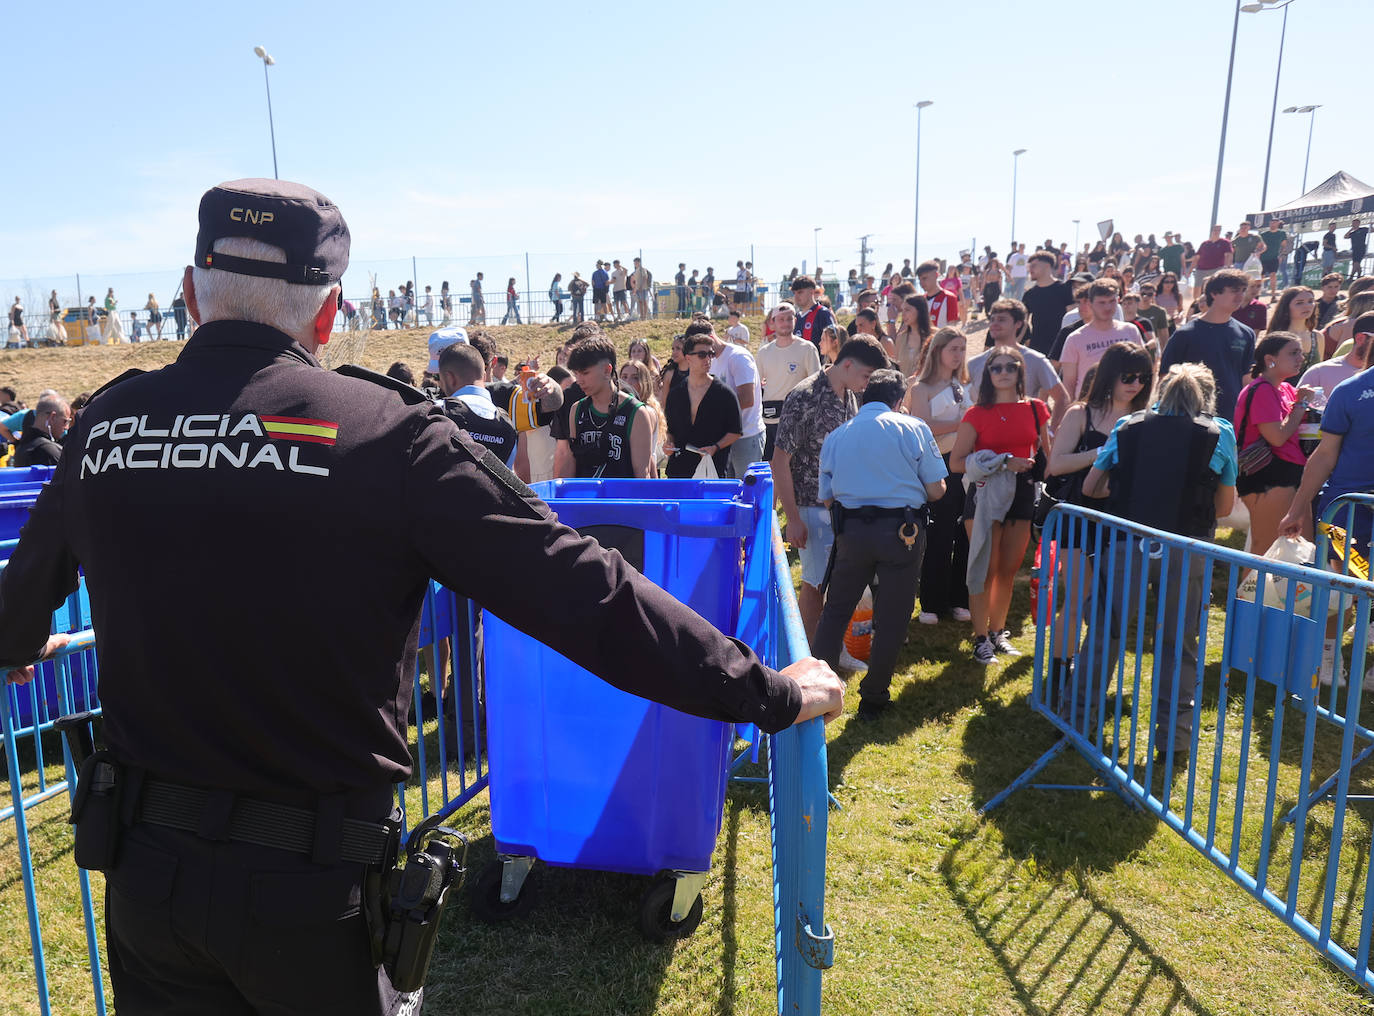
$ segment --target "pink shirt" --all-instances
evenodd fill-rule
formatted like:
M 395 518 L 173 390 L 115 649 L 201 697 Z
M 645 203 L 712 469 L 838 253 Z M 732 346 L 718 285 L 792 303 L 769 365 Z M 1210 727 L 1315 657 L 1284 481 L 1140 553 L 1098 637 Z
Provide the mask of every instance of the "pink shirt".
M 1258 426 L 1263 423 L 1282 423 L 1297 402 L 1296 389 L 1287 382 L 1282 382 L 1276 387 L 1262 378 L 1256 378 L 1246 385 L 1238 398 L 1233 419 L 1237 432 L 1238 446 L 1242 449 L 1262 438 Z M 1307 461 L 1301 450 L 1298 432 L 1294 431 L 1282 445 L 1271 447 L 1274 457 L 1302 466 Z M 1245 422 L 1244 434 L 1240 433 L 1242 418 Z M 1254 392 L 1253 402 L 1250 402 L 1252 388 Z M 1248 402 L 1250 407 L 1247 416 L 1246 409 Z
M 1061 364 L 1075 364 L 1077 368 L 1075 384 L 1081 391 L 1088 371 L 1100 361 L 1108 347 L 1116 343 L 1126 341 L 1142 343 L 1142 333 L 1136 325 L 1127 322 L 1113 321 L 1109 329 L 1102 330 L 1089 323 L 1071 333 L 1066 339 L 1061 358 Z M 1072 392 L 1070 396 L 1077 397 L 1079 392 Z

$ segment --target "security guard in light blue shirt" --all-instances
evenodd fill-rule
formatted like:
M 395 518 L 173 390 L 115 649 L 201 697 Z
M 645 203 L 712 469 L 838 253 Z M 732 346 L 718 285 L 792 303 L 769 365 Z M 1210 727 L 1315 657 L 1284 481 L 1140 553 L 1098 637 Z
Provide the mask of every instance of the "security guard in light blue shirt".
M 878 582 L 874 608 L 874 632 L 867 673 L 860 686 L 859 720 L 875 720 L 890 707 L 889 684 L 917 597 L 925 541 L 926 503 L 944 496 L 947 471 L 929 427 L 922 420 L 897 412 L 907 385 L 897 370 L 879 370 L 870 378 L 859 414 L 831 433 L 822 444 L 818 496 L 833 511 L 835 536 L 825 606 L 816 631 L 813 651 L 833 667 L 838 661 L 846 628 L 866 586 Z

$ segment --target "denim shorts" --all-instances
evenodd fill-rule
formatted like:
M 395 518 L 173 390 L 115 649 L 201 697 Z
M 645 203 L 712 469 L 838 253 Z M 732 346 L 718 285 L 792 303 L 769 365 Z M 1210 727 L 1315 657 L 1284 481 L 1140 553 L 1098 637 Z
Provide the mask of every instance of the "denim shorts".
M 802 582 L 813 587 L 819 587 L 824 578 L 834 540 L 834 535 L 829 509 L 822 506 L 812 506 L 800 509 L 803 521 L 808 530 L 807 545 L 799 551 Z

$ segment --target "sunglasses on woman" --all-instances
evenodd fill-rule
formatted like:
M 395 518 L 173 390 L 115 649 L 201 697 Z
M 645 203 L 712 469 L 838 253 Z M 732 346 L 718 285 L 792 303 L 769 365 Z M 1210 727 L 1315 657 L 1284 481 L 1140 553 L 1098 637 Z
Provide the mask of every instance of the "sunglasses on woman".
M 1006 361 L 989 365 L 988 372 L 999 375 L 1005 373 L 1018 373 L 1021 369 L 1019 364 L 1013 361 Z
M 1145 383 L 1148 377 L 1142 373 L 1133 373 L 1123 373 L 1118 376 L 1118 380 L 1124 384 Z

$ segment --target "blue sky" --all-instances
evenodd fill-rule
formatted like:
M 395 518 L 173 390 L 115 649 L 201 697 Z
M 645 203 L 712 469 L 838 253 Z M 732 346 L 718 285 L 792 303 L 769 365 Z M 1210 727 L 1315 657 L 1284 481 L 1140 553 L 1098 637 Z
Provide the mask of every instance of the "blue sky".
M 420 283 L 448 278 L 460 287 L 481 267 L 490 289 L 523 272 L 530 251 L 533 289 L 546 288 L 552 271 L 589 273 L 596 257 L 644 256 L 659 277 L 671 275 L 678 259 L 721 272 L 753 249 L 765 278 L 813 258 L 818 226 L 821 261 L 856 267 L 859 235 L 870 234 L 879 261 L 910 256 L 917 99 L 934 99 L 922 122 L 921 256 L 952 256 L 974 238 L 1004 251 L 1011 223 L 1012 150 L 1021 147 L 1016 232 L 1031 244 L 1047 236 L 1072 242 L 1076 217 L 1084 240 L 1109 216 L 1129 235 L 1173 228 L 1201 240 L 1208 224 L 1233 10 L 1232 0 L 1159 0 L 1147 5 L 1108 2 L 915 4 L 902 14 L 881 3 L 630 5 L 285 4 L 179 5 L 134 2 L 116 5 L 16 5 L 7 13 L 11 124 L 21 141 L 4 162 L 0 286 L 99 286 L 157 290 L 165 302 L 192 250 L 199 193 L 218 180 L 272 173 L 262 69 L 251 48 L 261 42 L 277 60 L 270 72 L 281 175 L 312 184 L 338 202 L 352 226 L 354 263 L 344 287 L 356 292 L 376 270 L 384 288 L 409 276 L 409 257 L 421 258 Z M 1367 129 L 1367 59 L 1352 42 L 1374 36 L 1374 4 L 1363 0 L 1295 0 L 1290 12 L 1279 107 L 1318 102 L 1309 187 L 1341 168 L 1374 183 L 1374 140 Z M 1258 209 L 1282 14 L 1242 14 L 1221 207 L 1225 224 Z M 1275 135 L 1270 205 L 1299 194 L 1308 118 L 1280 114 Z

